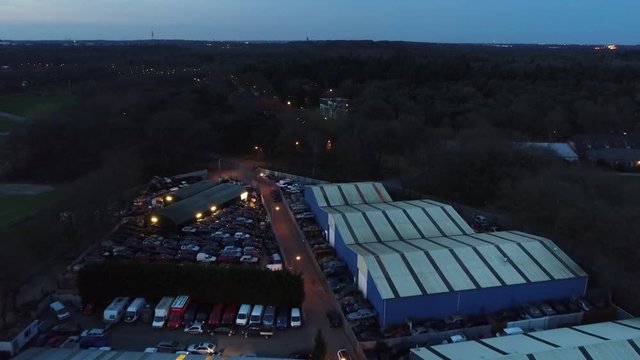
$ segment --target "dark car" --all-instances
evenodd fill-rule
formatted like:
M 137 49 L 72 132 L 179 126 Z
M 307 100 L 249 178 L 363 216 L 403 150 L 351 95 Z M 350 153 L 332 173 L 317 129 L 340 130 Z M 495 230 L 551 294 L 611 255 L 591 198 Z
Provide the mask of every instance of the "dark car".
M 194 322 L 196 317 L 198 306 L 197 302 L 193 302 L 188 305 L 188 306 L 185 312 L 182 324 L 182 326 L 185 326 L 190 324 Z
M 250 337 L 257 336 L 261 336 L 261 331 L 262 329 L 260 325 L 249 325 L 243 329 L 242 333 L 245 338 Z
M 285 329 L 287 328 L 289 324 L 288 317 L 290 310 L 287 308 L 281 308 L 278 310 L 278 314 L 276 320 L 276 328 L 280 330 Z
M 73 335 L 77 335 L 81 332 L 82 328 L 79 324 L 75 323 L 63 323 L 57 325 L 52 328 L 51 328 L 50 332 L 57 335 L 65 335 L 69 336 Z
M 178 349 L 179 343 L 176 341 L 163 341 L 165 342 L 160 342 L 156 347 L 158 350 L 158 352 L 165 353 L 175 353 Z
M 326 313 L 327 318 L 331 327 L 335 328 L 336 327 L 340 327 L 342 324 L 342 320 L 340 314 L 336 311 L 335 310 L 331 310 Z
M 104 347 L 108 346 L 108 339 L 107 339 L 103 337 L 84 337 L 86 338 L 81 338 L 78 343 L 79 347 L 82 349 L 87 349 L 93 347 Z
M 352 358 L 349 353 L 346 349 L 341 349 L 337 351 L 337 359 L 340 360 L 352 360 Z
M 198 308 L 195 318 L 194 322 L 199 322 L 205 324 L 207 324 L 209 317 L 210 314 L 213 306 L 209 304 L 204 304 L 199 307 Z
M 311 359 L 311 351 L 303 350 L 299 351 L 293 352 L 288 355 L 288 358 L 293 359 L 302 359 L 307 360 Z

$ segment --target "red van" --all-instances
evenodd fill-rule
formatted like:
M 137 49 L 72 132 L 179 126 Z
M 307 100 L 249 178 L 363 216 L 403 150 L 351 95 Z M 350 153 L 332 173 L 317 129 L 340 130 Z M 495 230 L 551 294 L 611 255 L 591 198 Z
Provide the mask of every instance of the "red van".
M 239 310 L 239 306 L 234 304 L 231 304 L 226 307 L 220 324 L 231 325 L 235 324 L 237 314 Z
M 225 308 L 224 304 L 216 304 L 213 308 L 210 314 L 210 316 L 208 320 L 208 324 L 210 327 L 214 327 L 220 324 L 224 313 Z
M 168 318 L 166 326 L 169 328 L 177 328 L 181 326 L 183 321 L 186 310 L 190 302 L 190 297 L 187 295 L 180 295 L 176 297 L 169 310 Z

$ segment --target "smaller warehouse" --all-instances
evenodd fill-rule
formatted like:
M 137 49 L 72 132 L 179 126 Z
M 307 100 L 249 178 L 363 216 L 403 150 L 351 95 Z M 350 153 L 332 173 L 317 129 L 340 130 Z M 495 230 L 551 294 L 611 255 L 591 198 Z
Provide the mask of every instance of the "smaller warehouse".
M 193 222 L 204 216 L 204 214 L 215 211 L 220 208 L 235 201 L 241 200 L 241 197 L 246 196 L 246 191 L 242 186 L 231 183 L 222 183 L 211 188 L 200 192 L 179 202 L 168 206 L 151 215 L 151 222 L 157 224 L 162 227 L 176 229 L 180 227 Z
M 178 202 L 193 196 L 197 194 L 215 187 L 217 183 L 209 180 L 205 180 L 186 186 L 182 187 L 165 195 L 164 199 L 168 204 Z
M 468 341 L 457 343 L 411 349 L 410 360 L 417 360 L 560 360 L 579 360 L 640 359 L 640 318 L 630 319 L 540 331 L 523 334 Z

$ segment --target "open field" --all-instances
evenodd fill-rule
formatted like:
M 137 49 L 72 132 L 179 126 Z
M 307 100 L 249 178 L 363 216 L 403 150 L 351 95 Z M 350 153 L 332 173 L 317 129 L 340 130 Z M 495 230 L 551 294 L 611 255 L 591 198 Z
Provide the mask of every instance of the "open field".
M 0 132 L 8 130 L 14 126 L 15 122 L 11 120 L 4 118 L 0 113 Z
M 60 194 L 60 190 L 53 190 L 36 194 L 20 193 L 0 193 L 0 228 L 6 226 L 23 219 L 35 213 L 58 198 Z
M 60 109 L 73 104 L 76 97 L 70 94 L 59 93 L 57 94 L 23 94 L 4 96 L 0 97 L 0 112 L 5 112 L 25 117 L 29 119 L 36 119 L 50 114 Z M 0 118 L 0 125 L 2 121 Z

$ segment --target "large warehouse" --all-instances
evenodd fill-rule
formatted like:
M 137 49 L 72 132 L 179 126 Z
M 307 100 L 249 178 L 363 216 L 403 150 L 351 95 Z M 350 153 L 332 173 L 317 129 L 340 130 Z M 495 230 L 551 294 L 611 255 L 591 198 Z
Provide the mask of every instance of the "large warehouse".
M 355 183 L 311 186 L 305 187 L 305 198 L 333 247 L 346 262 L 359 287 L 378 311 L 380 323 L 383 327 L 404 321 L 408 318 L 442 318 L 455 314 L 473 315 L 492 312 L 530 302 L 569 297 L 574 294 L 584 295 L 587 283 L 587 274 L 550 240 L 518 231 L 505 231 L 489 233 L 475 233 L 451 206 L 428 200 L 418 200 L 393 202 L 380 183 Z M 359 189 L 357 197 L 342 196 L 349 187 Z M 327 189 L 333 185 L 340 196 L 330 196 Z
M 581 360 L 640 359 L 640 318 L 630 319 L 534 332 L 523 334 L 467 341 L 458 343 L 411 349 L 410 359 L 415 360 L 557 360 Z

